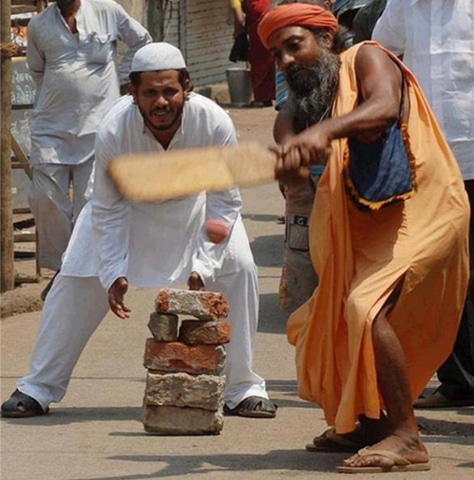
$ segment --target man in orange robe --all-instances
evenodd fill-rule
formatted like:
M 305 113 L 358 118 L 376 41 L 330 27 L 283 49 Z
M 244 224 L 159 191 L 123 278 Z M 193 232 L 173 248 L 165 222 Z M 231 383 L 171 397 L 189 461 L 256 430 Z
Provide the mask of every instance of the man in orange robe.
M 282 145 L 277 167 L 277 177 L 286 184 L 307 178 L 307 166 L 320 163 L 327 164 L 318 186 L 310 224 L 310 253 L 320 282 L 312 297 L 290 317 L 287 332 L 290 343 L 296 345 L 296 361 L 300 396 L 321 406 L 331 429 L 314 439 L 314 449 L 362 449 L 337 468 L 343 472 L 409 471 L 430 469 L 429 457 L 419 435 L 412 404 L 427 382 L 452 349 L 462 310 L 468 282 L 468 234 L 469 206 L 458 166 L 413 75 L 398 59 L 372 41 L 358 44 L 339 55 L 339 38 L 337 21 L 331 13 L 317 6 L 302 3 L 279 6 L 267 13 L 260 23 L 259 33 L 263 43 L 273 54 L 290 87 L 290 96 L 285 114 L 293 118 L 293 136 Z M 367 148 L 379 140 L 402 115 L 404 124 L 401 130 L 410 163 L 412 190 L 404 195 L 377 202 L 357 197 L 348 147 L 349 140 Z

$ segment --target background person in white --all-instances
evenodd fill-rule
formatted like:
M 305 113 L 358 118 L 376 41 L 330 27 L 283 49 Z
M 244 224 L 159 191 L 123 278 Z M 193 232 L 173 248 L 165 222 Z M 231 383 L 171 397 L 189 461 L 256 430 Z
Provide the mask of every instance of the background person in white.
M 417 77 L 438 121 L 443 133 L 457 160 L 461 169 L 472 212 L 474 207 L 474 1 L 467 0 L 389 0 L 373 31 L 372 39 L 377 41 L 397 55 L 402 55 L 404 62 Z M 474 217 L 471 212 L 469 245 L 471 278 L 466 301 L 455 345 L 452 353 L 438 371 L 438 378 L 441 384 L 433 394 L 425 398 L 419 398 L 415 403 L 415 408 L 431 408 L 470 405 L 474 405 Z
M 32 19 L 28 27 L 27 60 L 30 72 L 37 85 L 37 90 L 31 125 L 31 148 L 30 161 L 33 177 L 29 193 L 29 203 L 34 216 L 39 237 L 39 263 L 41 267 L 58 270 L 72 230 L 73 224 L 85 202 L 84 194 L 93 165 L 95 134 L 105 110 L 120 96 L 120 84 L 126 84 L 132 57 L 140 47 L 152 41 L 149 33 L 118 4 L 111 0 L 58 0 Z M 118 39 L 130 46 L 119 68 L 115 64 Z M 68 197 L 72 185 L 73 198 Z
M 19 380 L 16 391 L 2 406 L 2 416 L 26 417 L 46 413 L 50 402 L 59 402 L 64 395 L 74 367 L 86 343 L 109 309 L 123 319 L 131 314 L 123 301 L 129 284 L 145 287 L 160 287 L 183 284 L 187 280 L 191 289 L 205 288 L 222 292 L 230 304 L 231 341 L 227 346 L 225 402 L 227 413 L 253 417 L 275 417 L 276 406 L 268 400 L 264 380 L 252 371 L 253 354 L 258 312 L 257 271 L 240 213 L 241 197 L 237 188 L 215 193 L 205 193 L 163 202 L 136 204 L 124 201 L 105 172 L 107 164 L 117 155 L 138 152 L 159 152 L 197 147 L 232 145 L 236 143 L 236 133 L 230 117 L 211 100 L 191 92 L 192 88 L 182 55 L 178 49 L 166 43 L 152 43 L 139 50 L 134 58 L 130 75 L 132 96 L 125 96 L 107 113 L 97 134 L 95 176 L 92 198 L 80 215 L 64 257 L 63 265 L 45 302 L 35 348 L 31 359 L 29 375 Z M 207 239 L 204 226 L 206 219 L 218 219 L 229 225 L 230 233 L 224 243 L 214 244 Z

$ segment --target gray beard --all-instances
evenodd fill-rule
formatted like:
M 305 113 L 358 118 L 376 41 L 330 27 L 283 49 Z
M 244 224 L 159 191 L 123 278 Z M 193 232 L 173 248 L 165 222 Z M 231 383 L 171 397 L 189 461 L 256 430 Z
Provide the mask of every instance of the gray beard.
M 338 56 L 329 52 L 324 52 L 321 57 L 318 66 L 314 67 L 308 67 L 300 65 L 295 68 L 303 68 L 309 72 L 303 80 L 297 74 L 292 74 L 291 69 L 287 74 L 287 80 L 291 93 L 288 100 L 288 104 L 293 116 L 293 127 L 296 134 L 319 122 L 329 115 L 335 96 L 338 87 L 339 75 L 339 71 L 341 63 Z

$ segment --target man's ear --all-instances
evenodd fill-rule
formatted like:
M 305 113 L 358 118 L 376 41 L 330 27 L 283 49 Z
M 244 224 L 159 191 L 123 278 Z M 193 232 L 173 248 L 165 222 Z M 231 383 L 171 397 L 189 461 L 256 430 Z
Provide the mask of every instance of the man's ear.
M 325 46 L 328 50 L 331 50 L 334 44 L 334 36 L 327 32 L 322 35 L 322 41 Z
M 189 78 L 184 81 L 183 88 L 185 95 L 186 99 L 187 98 L 189 94 L 192 90 L 192 85 L 190 80 Z
M 134 103 L 138 103 L 137 100 L 137 87 L 136 87 L 131 83 L 129 83 L 129 91 L 130 95 L 132 95 L 134 102 Z

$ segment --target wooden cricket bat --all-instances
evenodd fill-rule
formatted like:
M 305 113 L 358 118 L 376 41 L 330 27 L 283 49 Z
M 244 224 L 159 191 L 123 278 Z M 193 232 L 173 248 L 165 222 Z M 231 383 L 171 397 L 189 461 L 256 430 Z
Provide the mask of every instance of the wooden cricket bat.
M 165 153 L 149 154 L 135 154 L 118 157 L 109 163 L 108 172 L 117 188 L 124 197 L 130 200 L 138 202 L 144 202 L 170 199 L 195 194 L 203 190 L 210 191 L 224 190 L 235 185 L 244 186 L 249 186 L 274 181 L 276 157 L 269 149 L 256 142 L 250 142 L 228 147 L 212 147 L 177 150 Z

